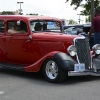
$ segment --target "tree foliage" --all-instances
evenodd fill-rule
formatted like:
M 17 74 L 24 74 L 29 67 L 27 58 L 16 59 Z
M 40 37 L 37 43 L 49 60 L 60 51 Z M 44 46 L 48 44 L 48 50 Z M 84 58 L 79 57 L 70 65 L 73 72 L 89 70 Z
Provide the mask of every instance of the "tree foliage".
M 81 11 L 80 12 L 81 15 L 89 16 L 91 13 L 91 0 L 71 0 L 66 0 L 65 4 L 66 3 L 69 1 L 71 1 L 71 5 L 70 3 L 71 7 L 72 5 L 76 6 L 74 8 L 75 10 L 80 7 L 84 9 Z M 98 0 L 94 0 L 94 8 L 100 7 L 99 6 L 100 1 Z M 83 1 L 84 1 L 86 2 L 84 3 Z
M 69 20 L 68 21 L 69 26 L 71 24 L 77 24 L 77 22 L 71 19 Z
M 87 23 L 91 21 L 91 16 L 88 16 L 85 20 L 86 24 Z
M 29 14 L 25 14 L 28 15 L 32 15 L 37 16 L 39 15 L 35 13 L 31 13 Z
M 69 1 L 71 1 L 71 5 L 70 3 L 71 7 L 73 5 L 75 5 L 75 8 L 73 9 L 77 9 L 81 4 L 83 0 L 66 0 L 65 4 L 66 3 Z M 88 0 L 84 0 L 86 1 Z
M 4 11 L 3 10 L 2 15 L 14 15 L 14 12 L 10 11 Z
M 85 10 L 81 11 L 81 15 L 89 16 L 91 13 L 91 4 L 90 0 L 88 1 L 84 4 L 81 5 L 81 7 Z M 99 2 L 100 1 L 96 0 L 94 2 L 94 8 L 100 7 L 99 6 Z
M 83 10 L 82 11 L 80 11 L 80 15 L 89 16 L 85 19 L 87 23 L 88 22 L 91 21 L 91 16 L 90 16 L 91 15 L 91 0 L 66 0 L 66 2 L 65 3 L 67 3 L 68 1 L 71 1 L 70 5 L 72 6 L 73 4 L 75 7 L 74 8 L 75 11 L 77 8 L 79 8 L 79 7 L 83 8 Z M 100 5 L 100 1 L 99 0 L 94 0 L 94 8 L 100 8 L 99 4 Z M 85 1 L 83 2 L 83 1 Z M 84 3 L 84 2 L 86 2 Z

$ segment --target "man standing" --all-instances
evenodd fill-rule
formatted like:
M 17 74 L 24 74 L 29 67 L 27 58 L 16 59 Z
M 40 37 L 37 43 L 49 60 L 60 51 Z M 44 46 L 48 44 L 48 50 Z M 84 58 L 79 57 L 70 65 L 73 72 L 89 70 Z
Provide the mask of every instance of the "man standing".
M 92 23 L 89 34 L 88 38 L 90 39 L 91 34 L 94 32 L 94 44 L 100 44 L 100 9 L 95 9 L 95 15 L 93 16 L 95 16 L 92 21 Z

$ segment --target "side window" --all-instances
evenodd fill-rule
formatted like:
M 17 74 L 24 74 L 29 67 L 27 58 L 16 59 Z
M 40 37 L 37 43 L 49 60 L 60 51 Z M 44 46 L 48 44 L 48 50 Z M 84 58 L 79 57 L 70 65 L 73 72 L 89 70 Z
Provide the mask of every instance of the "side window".
M 10 29 L 14 29 L 14 23 L 16 22 L 8 22 L 8 31 Z
M 20 24 L 17 23 L 17 21 L 9 21 L 8 24 L 8 33 L 11 34 L 18 33 L 22 34 L 26 34 L 27 32 L 27 26 L 25 22 L 21 21 L 20 20 Z
M 4 21 L 0 20 L 0 34 L 4 33 L 5 28 Z

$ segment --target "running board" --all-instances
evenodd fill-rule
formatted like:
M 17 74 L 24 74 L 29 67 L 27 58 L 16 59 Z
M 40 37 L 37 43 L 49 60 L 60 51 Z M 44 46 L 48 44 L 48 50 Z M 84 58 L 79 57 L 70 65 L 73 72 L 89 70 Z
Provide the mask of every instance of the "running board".
M 3 68 L 8 69 L 17 70 L 24 71 L 25 66 L 21 65 L 13 64 L 2 62 L 0 62 L 0 67 Z

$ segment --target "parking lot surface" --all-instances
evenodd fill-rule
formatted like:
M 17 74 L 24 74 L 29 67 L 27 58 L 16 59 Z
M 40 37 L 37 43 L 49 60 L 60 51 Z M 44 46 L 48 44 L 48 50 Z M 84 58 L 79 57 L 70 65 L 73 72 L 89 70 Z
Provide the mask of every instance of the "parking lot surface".
M 56 84 L 47 82 L 43 76 L 35 73 L 27 73 L 15 71 L 6 70 L 2 69 L 0 69 L 0 100 L 100 100 L 100 77 L 84 76 L 73 77 L 69 77 L 62 83 Z

